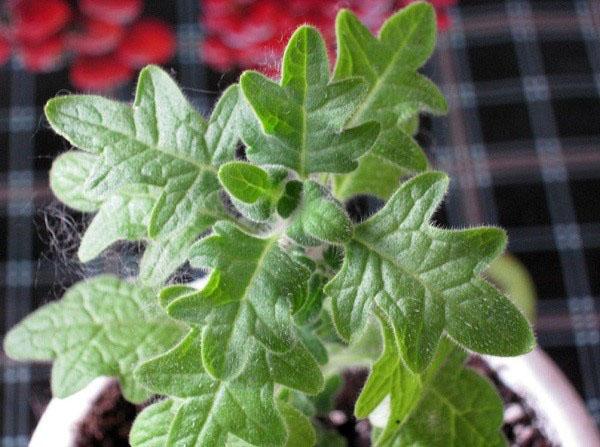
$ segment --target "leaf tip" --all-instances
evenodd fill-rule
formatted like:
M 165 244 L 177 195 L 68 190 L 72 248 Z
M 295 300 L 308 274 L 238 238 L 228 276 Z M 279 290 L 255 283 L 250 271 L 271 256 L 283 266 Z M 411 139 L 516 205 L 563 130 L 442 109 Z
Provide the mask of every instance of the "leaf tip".
M 336 18 L 336 26 L 340 25 L 344 22 L 352 19 L 357 20 L 356 16 L 350 9 L 346 8 L 343 8 L 338 11 Z
M 531 324 L 519 309 L 513 305 L 517 314 L 518 312 L 518 318 L 514 325 L 513 330 L 515 334 L 514 341 L 510 346 L 508 352 L 500 354 L 503 356 L 517 356 L 526 354 L 532 351 L 536 347 L 537 343 L 534 330 Z
M 450 182 L 450 178 L 446 173 L 439 171 L 431 171 L 422 173 L 414 177 L 399 188 L 401 189 L 405 188 L 410 189 L 418 187 L 422 187 L 425 190 L 435 189 L 440 196 L 442 196 L 447 192 Z
M 264 76 L 260 73 L 254 70 L 245 70 L 240 76 L 239 81 L 239 85 L 241 89 L 244 93 L 248 92 L 251 87 L 251 84 L 256 78 Z
M 20 349 L 21 345 L 20 341 L 23 337 L 22 333 L 23 329 L 20 324 L 8 331 L 3 341 L 3 349 L 7 356 L 15 360 L 19 360 L 22 359 L 22 350 Z
M 498 227 L 486 227 L 486 237 L 484 242 L 489 251 L 490 255 L 490 260 L 494 259 L 501 255 L 504 251 L 507 245 L 508 241 L 508 236 L 506 230 L 502 228 Z
M 412 2 L 398 12 L 398 15 L 403 14 L 407 15 L 412 14 L 426 16 L 426 19 L 430 20 L 434 22 L 436 18 L 436 11 L 433 5 L 426 1 L 419 0 L 419 1 Z
M 50 124 L 52 124 L 51 120 L 52 121 L 54 117 L 54 112 L 55 114 L 59 103 L 62 99 L 62 97 L 56 97 L 49 99 L 46 103 L 44 107 L 44 112 L 46 117 L 50 122 Z
M 160 67 L 156 65 L 152 64 L 150 64 L 145 66 L 140 70 L 138 78 L 138 82 L 143 79 L 149 76 L 166 74 L 164 70 Z

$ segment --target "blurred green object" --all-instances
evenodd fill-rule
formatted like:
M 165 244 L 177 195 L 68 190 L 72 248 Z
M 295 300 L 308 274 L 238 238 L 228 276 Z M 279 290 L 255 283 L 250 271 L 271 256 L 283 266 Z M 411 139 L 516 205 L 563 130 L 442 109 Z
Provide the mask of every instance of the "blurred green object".
M 507 253 L 494 261 L 487 270 L 486 275 L 494 284 L 504 292 L 523 313 L 530 323 L 535 323 L 536 317 L 536 305 L 537 295 L 534 283 L 529 273 L 525 267 L 517 258 L 512 255 Z

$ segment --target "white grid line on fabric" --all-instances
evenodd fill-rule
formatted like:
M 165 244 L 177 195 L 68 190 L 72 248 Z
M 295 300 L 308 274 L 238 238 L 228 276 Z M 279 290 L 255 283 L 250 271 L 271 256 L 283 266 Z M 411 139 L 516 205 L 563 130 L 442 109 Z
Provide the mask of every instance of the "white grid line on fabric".
M 178 0 L 177 7 L 179 46 L 177 57 L 180 63 L 181 71 L 178 75 L 179 81 L 184 88 L 185 93 L 194 106 L 198 108 L 201 112 L 206 113 L 209 107 L 209 101 L 204 92 L 206 92 L 206 68 L 202 66 L 199 60 L 199 44 L 201 40 L 202 34 L 199 24 L 199 0 Z
M 577 221 L 569 189 L 568 180 L 563 160 L 552 107 L 550 101 L 531 101 L 531 95 L 525 95 L 533 134 L 536 139 L 536 150 L 542 166 L 542 175 L 552 224 Z M 535 31 L 529 24 L 533 24 L 531 6 L 528 2 L 519 2 L 510 0 L 505 3 L 511 29 L 517 48 L 517 60 L 523 76 L 531 76 L 540 77 L 544 76 L 542 57 Z M 597 399 L 600 395 L 600 378 L 597 370 L 600 359 L 600 345 L 587 343 L 588 338 L 595 339 L 597 335 L 590 337 L 589 332 L 599 333 L 597 327 L 581 330 L 581 314 L 573 306 L 569 306 L 570 313 L 575 329 L 575 337 L 586 400 Z M 562 237 L 557 237 L 556 241 L 562 266 L 562 271 L 565 287 L 569 296 L 569 302 L 576 297 L 589 294 L 589 281 L 586 274 L 586 265 L 580 243 L 575 249 L 564 245 Z M 581 238 L 578 224 L 572 223 L 568 229 L 562 228 L 576 234 L 575 239 Z M 591 300 L 592 311 L 595 312 L 593 300 Z M 553 232 L 557 235 L 560 227 Z M 519 38 L 527 35 L 526 39 Z
M 3 383 L 7 384 L 30 383 L 32 378 L 31 369 L 22 365 L 17 366 L 11 366 L 5 367 L 3 377 Z
M 0 438 L 2 442 L 2 447 L 27 447 L 29 442 L 29 437 L 26 435 L 9 436 L 5 435 Z
M 0 108 L 0 131 L 6 132 L 10 130 L 14 132 L 27 131 L 34 126 L 37 113 L 37 109 L 35 106 L 23 105 L 19 106 Z
M 5 282 L 4 286 L 12 289 L 20 288 L 25 289 L 31 286 L 33 278 L 34 266 L 34 262 L 28 259 L 22 260 L 10 260 L 6 262 L 4 266 L 5 276 Z

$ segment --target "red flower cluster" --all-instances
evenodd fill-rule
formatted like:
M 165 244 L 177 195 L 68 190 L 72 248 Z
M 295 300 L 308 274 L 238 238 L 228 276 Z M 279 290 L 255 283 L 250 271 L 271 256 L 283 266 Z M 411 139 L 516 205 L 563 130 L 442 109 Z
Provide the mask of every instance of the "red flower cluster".
M 359 17 L 373 32 L 377 31 L 386 18 L 396 10 L 408 4 L 411 0 L 268 0 L 201 0 L 201 24 L 205 34 L 200 50 L 204 61 L 217 70 L 257 68 L 269 75 L 277 75 L 279 71 L 278 64 L 286 43 L 293 30 L 300 25 L 309 23 L 320 29 L 332 53 L 335 45 L 334 22 L 337 11 L 341 8 L 348 8 L 354 11 Z M 444 30 L 449 24 L 447 8 L 455 4 L 457 0 L 430 0 L 437 10 L 439 27 Z
M 65 59 L 71 62 L 70 73 L 71 82 L 78 90 L 104 90 L 116 87 L 130 79 L 138 68 L 149 63 L 163 63 L 171 59 L 175 50 L 175 37 L 167 25 L 161 21 L 149 18 L 138 19 L 143 9 L 143 0 L 79 0 L 77 10 L 72 10 L 67 0 L 7 0 L 4 15 L 8 18 L 7 23 L 0 28 L 0 64 L 6 63 L 13 53 L 20 59 L 26 69 L 35 72 L 46 72 L 58 68 Z

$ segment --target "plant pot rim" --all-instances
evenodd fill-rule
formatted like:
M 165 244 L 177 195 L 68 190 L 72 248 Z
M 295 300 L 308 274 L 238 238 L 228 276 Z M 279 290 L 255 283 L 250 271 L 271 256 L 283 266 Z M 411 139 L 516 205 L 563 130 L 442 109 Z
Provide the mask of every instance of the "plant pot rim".
M 582 400 L 557 365 L 541 350 L 541 349 L 537 348 L 530 353 L 523 356 L 510 358 L 485 357 L 487 362 L 495 369 L 502 380 L 514 391 L 521 395 L 535 411 L 544 424 L 547 434 L 552 441 L 563 447 L 574 447 L 600 445 L 600 437 L 595 422 L 589 414 Z M 30 447 L 45 447 L 49 445 L 57 447 L 73 447 L 79 422 L 85 417 L 99 395 L 113 379 L 102 377 L 93 381 L 82 390 L 65 399 L 53 398 L 41 418 L 31 438 Z M 380 425 L 381 421 L 375 415 L 374 425 Z
M 559 367 L 554 362 L 542 349 L 538 348 L 523 356 L 502 358 L 487 356 L 485 358 L 492 368 L 496 370 L 502 381 L 511 389 L 524 397 L 526 401 L 535 411 L 550 440 L 564 447 L 600 446 L 600 434 L 595 421 L 590 414 L 578 393 Z

